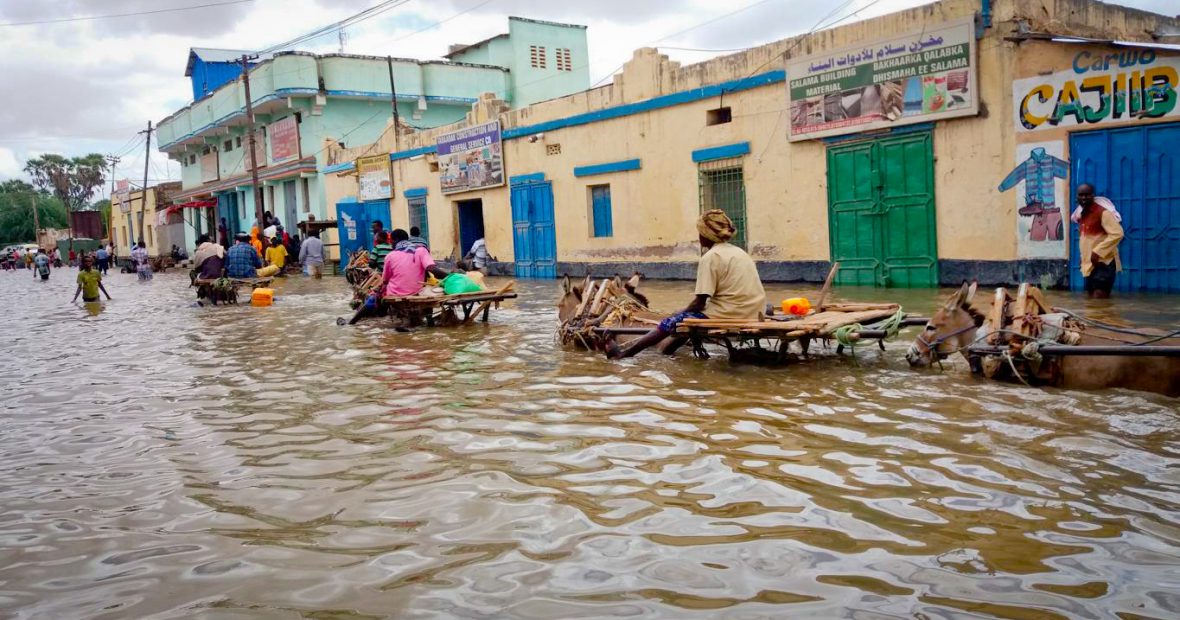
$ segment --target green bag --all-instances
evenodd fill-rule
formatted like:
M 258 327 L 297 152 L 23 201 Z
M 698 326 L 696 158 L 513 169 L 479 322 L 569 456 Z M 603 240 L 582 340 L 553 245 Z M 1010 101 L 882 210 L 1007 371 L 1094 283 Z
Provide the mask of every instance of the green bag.
M 453 295 L 457 294 L 478 292 L 484 290 L 479 285 L 463 274 L 453 273 L 444 278 L 441 283 L 443 290 L 446 295 Z

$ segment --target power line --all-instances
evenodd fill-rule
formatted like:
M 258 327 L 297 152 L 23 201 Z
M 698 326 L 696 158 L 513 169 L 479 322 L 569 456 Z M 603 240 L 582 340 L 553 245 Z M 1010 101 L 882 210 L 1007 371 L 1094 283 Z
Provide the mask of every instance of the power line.
M 259 51 L 258 54 L 264 54 L 291 48 L 310 40 L 362 22 L 377 16 L 387 11 L 407 3 L 411 0 L 384 0 L 373 6 L 341 20 L 332 23 L 295 38 Z
M 22 22 L 0 23 L 0 27 L 35 25 L 97 20 L 128 17 L 194 10 L 213 7 L 241 4 L 251 2 L 255 0 L 226 0 L 226 1 L 183 7 L 116 14 L 63 18 Z

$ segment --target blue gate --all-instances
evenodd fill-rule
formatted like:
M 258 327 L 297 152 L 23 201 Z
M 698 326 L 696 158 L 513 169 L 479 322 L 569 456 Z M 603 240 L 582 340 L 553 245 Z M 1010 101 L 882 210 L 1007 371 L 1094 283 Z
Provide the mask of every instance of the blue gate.
M 349 254 L 358 250 L 371 247 L 370 238 L 370 222 L 365 204 L 354 201 L 336 203 L 336 211 L 340 256 L 340 262 L 339 267 L 342 273 L 348 261 Z
M 554 209 L 551 183 L 546 181 L 534 181 L 511 186 L 511 202 L 513 217 L 514 264 L 515 275 L 519 277 L 556 278 L 556 245 Z
M 1180 122 L 1127 128 L 1073 133 L 1070 137 L 1071 197 L 1076 195 L 1077 186 L 1086 182 L 1094 185 L 1097 193 L 1111 199 L 1121 213 L 1125 237 L 1118 248 L 1123 269 L 1116 280 L 1116 290 L 1123 292 L 1141 291 L 1180 292 L 1180 158 L 1175 155 L 1176 144 L 1180 144 Z M 1078 225 L 1071 223 L 1070 280 L 1072 290 L 1081 290 L 1083 286 L 1078 249 Z

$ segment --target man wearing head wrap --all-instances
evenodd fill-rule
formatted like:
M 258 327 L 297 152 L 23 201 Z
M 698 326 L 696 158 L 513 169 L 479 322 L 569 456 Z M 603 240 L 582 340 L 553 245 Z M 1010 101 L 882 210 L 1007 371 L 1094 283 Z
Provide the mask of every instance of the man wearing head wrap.
M 685 309 L 663 320 L 658 327 L 621 349 L 611 340 L 607 345 L 607 357 L 614 359 L 632 356 L 667 339 L 663 349 L 664 354 L 672 354 L 685 343 L 686 338 L 674 336 L 677 326 L 687 318 L 735 319 L 755 321 L 759 319 L 765 302 L 765 293 L 754 262 L 744 250 L 729 243 L 736 231 L 732 222 L 723 211 L 714 209 L 702 214 L 696 225 L 702 249 L 706 250 L 698 265 L 694 299 Z

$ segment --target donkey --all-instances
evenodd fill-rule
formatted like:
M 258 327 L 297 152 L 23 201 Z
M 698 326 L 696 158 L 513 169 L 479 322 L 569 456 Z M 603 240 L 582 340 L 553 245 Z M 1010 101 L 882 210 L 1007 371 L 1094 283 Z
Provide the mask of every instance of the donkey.
M 1180 397 L 1180 358 L 1173 357 L 1105 356 L 1066 356 L 1061 357 L 1061 387 L 1070 389 L 1093 390 L 1118 387 Z M 976 287 L 965 283 L 932 317 L 906 354 L 907 361 L 914 367 L 928 366 L 957 352 L 967 357 L 967 348 L 978 339 L 977 333 L 984 322 L 984 314 L 970 306 Z M 1151 333 L 1147 330 L 1114 331 L 1095 325 L 1087 325 L 1078 345 L 1102 345 L 1143 343 L 1150 340 L 1152 344 L 1180 346 L 1180 338 L 1166 337 L 1164 333 Z
M 601 311 L 599 316 L 588 316 L 589 307 L 597 293 L 591 292 L 588 300 L 585 293 L 590 290 L 592 279 L 589 273 L 580 284 L 575 285 L 567 274 L 561 280 L 561 296 L 558 301 L 559 334 L 563 343 L 596 349 L 601 348 L 606 336 L 592 332 L 593 327 L 652 327 L 662 316 L 650 311 L 648 298 L 638 290 L 642 274 L 636 273 L 625 282 L 618 274 L 609 283 L 603 297 L 611 309 L 626 309 L 620 316 Z M 618 342 L 626 342 L 637 336 L 622 333 L 616 337 Z

